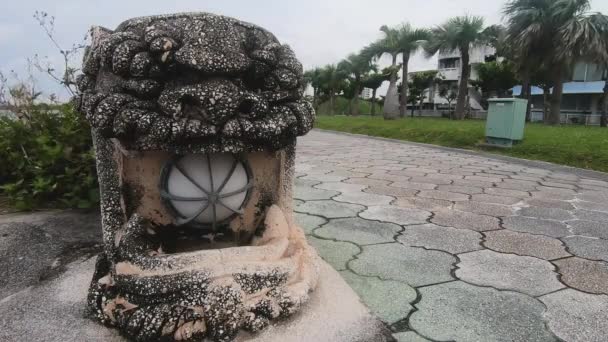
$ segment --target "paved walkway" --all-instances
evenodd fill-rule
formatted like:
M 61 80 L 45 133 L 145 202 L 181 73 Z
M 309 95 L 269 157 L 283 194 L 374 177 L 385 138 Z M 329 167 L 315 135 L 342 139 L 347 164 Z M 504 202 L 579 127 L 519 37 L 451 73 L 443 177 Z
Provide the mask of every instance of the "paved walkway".
M 438 148 L 316 131 L 298 141 L 296 201 L 297 218 L 322 257 L 338 270 L 372 310 L 394 330 L 398 341 L 608 341 L 608 182 L 497 159 Z

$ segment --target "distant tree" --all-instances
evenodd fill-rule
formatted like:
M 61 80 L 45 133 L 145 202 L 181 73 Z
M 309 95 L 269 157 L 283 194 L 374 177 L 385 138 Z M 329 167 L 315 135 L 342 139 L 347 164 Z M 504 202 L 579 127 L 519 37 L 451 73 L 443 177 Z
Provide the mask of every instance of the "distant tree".
M 335 98 L 337 94 L 341 91 L 344 85 L 346 78 L 344 73 L 336 67 L 336 65 L 331 64 L 326 66 L 321 69 L 320 80 L 321 87 L 320 88 L 327 96 L 329 98 L 330 106 L 330 112 L 329 114 L 333 115 L 335 108 Z
M 391 74 L 389 70 L 384 70 L 379 73 L 377 72 L 366 75 L 363 81 L 363 86 L 372 90 L 371 107 L 371 115 L 375 117 L 376 111 L 376 96 L 377 90 L 384 82 L 389 80 Z
M 309 70 L 304 73 L 305 82 L 310 85 L 313 89 L 313 106 L 317 112 L 320 102 L 319 98 L 323 84 L 322 83 L 322 68 L 316 67 L 316 68 Z
M 485 98 L 492 97 L 492 96 L 503 97 L 507 96 L 508 90 L 519 83 L 515 73 L 514 68 L 512 63 L 508 61 L 499 62 L 497 61 L 492 62 L 482 63 L 476 66 L 476 69 L 478 76 L 477 80 L 471 81 L 472 85 L 481 90 Z
M 438 52 L 449 53 L 456 51 L 460 52 L 461 60 L 461 70 L 455 114 L 455 119 L 463 119 L 465 115 L 465 110 L 468 91 L 468 85 L 471 71 L 470 60 L 470 49 L 475 46 L 483 45 L 488 39 L 489 33 L 484 31 L 484 21 L 482 17 L 464 16 L 451 18 L 443 24 L 432 29 L 432 36 L 429 42 L 425 47 L 428 56 L 432 56 Z
M 350 105 L 350 115 L 359 115 L 359 96 L 363 89 L 363 80 L 368 73 L 375 70 L 376 66 L 372 63 L 370 58 L 364 54 L 352 54 L 338 64 L 340 71 L 349 78 L 349 85 L 352 89 L 352 95 L 348 98 L 352 103 Z
M 397 91 L 398 70 L 402 69 L 402 80 L 407 80 L 408 68 L 410 58 L 430 37 L 430 32 L 425 29 L 416 29 L 407 23 L 397 27 L 382 26 L 380 30 L 384 33 L 384 37 L 378 41 L 373 43 L 363 51 L 368 55 L 379 57 L 385 54 L 390 55 L 392 59 L 391 70 L 391 77 L 384 107 L 384 113 L 385 119 L 394 119 L 398 109 L 400 117 L 405 116 L 407 104 L 407 84 L 401 91 L 401 100 Z M 397 65 L 397 59 L 400 54 L 402 57 L 402 63 Z
M 449 112 L 450 114 L 450 118 L 452 118 L 453 114 L 452 106 L 452 102 L 457 99 L 458 95 L 458 87 L 452 84 L 445 82 L 443 82 L 439 84 L 438 94 L 440 97 L 445 99 L 448 103 Z
M 527 65 L 530 71 L 545 69 L 549 71 L 554 86 L 551 98 L 551 107 L 548 122 L 555 125 L 560 123 L 563 84 L 575 61 L 597 50 L 598 46 L 603 45 L 604 35 L 605 16 L 601 14 L 589 14 L 590 0 L 510 0 L 505 6 L 504 11 L 507 21 L 507 34 L 505 39 L 516 61 L 521 65 Z
M 433 84 L 437 78 L 438 71 L 434 70 L 419 72 L 412 74 L 408 83 L 409 91 L 408 100 L 412 103 L 411 114 L 412 118 L 414 115 L 414 109 L 417 103 L 420 111 L 422 110 L 423 103 L 425 96 L 425 90 L 433 87 Z

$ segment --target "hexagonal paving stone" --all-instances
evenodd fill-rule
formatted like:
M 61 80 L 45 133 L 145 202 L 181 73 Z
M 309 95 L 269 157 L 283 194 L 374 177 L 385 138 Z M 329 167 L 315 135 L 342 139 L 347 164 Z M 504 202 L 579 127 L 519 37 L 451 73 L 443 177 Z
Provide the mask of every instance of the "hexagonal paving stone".
M 491 216 L 481 215 L 453 210 L 443 210 L 439 211 L 436 211 L 434 216 L 431 220 L 434 224 L 463 229 L 468 229 L 478 231 L 488 231 L 500 229 L 499 222 L 497 218 Z
M 391 187 L 395 187 L 407 189 L 420 190 L 431 190 L 435 189 L 438 185 L 427 183 L 419 183 L 407 181 L 397 181 L 393 183 L 392 182 Z
M 592 261 L 575 257 L 559 260 L 553 262 L 558 268 L 559 273 L 562 275 L 561 280 L 567 285 L 582 291 L 599 294 L 608 294 L 608 263 L 601 261 Z
M 339 192 L 320 189 L 315 188 L 307 186 L 300 186 L 296 185 L 295 187 L 294 198 L 306 201 L 307 200 L 315 200 L 330 199 L 335 196 L 340 194 Z
M 560 240 L 546 236 L 515 232 L 508 230 L 502 230 L 498 231 L 493 231 L 485 233 L 485 240 L 482 244 L 490 249 L 499 252 L 530 256 L 548 260 L 571 256 L 565 249 L 565 247 Z
M 455 193 L 470 194 L 470 195 L 483 193 L 483 188 L 477 187 L 464 186 L 452 185 L 441 185 L 437 187 L 437 190 L 444 191 L 452 192 Z
M 438 226 L 433 224 L 424 224 L 426 225 L 410 226 L 406 227 L 402 233 L 397 238 L 397 240 L 407 246 L 422 247 L 429 249 L 435 249 L 445 251 L 452 254 L 455 254 L 484 249 L 480 244 L 482 235 L 479 233 L 469 230 Z
M 471 199 L 474 201 L 489 203 L 508 205 L 513 205 L 518 203 L 522 201 L 521 199 L 513 197 L 501 196 L 497 196 L 485 194 L 475 194 L 477 195 L 472 195 Z
M 562 240 L 566 245 L 571 253 L 577 256 L 588 259 L 597 260 L 601 260 L 608 261 L 608 240 L 581 236 L 569 236 L 571 237 L 562 238 Z
M 347 203 L 342 203 L 330 200 L 324 200 L 320 201 L 308 201 L 295 207 L 295 212 L 307 213 L 324 217 L 329 218 L 354 217 L 360 212 L 364 210 L 365 206 Z
M 603 238 L 604 239 L 608 239 L 608 222 L 587 221 L 581 220 L 568 221 L 568 223 L 572 228 L 573 232 L 578 235 L 582 235 L 586 236 Z
M 587 191 L 580 193 L 577 195 L 577 199 L 584 201 L 599 203 L 603 202 L 608 201 L 608 189 L 605 189 L 601 191 Z
M 591 211 L 579 209 L 573 211 L 573 213 L 578 219 L 592 221 L 602 222 L 608 225 L 608 213 L 606 212 Z
M 359 247 L 351 243 L 346 242 L 325 240 L 317 238 L 313 236 L 307 236 L 308 241 L 317 251 L 320 257 L 337 270 L 346 270 L 346 265 L 348 261 L 354 258 L 360 251 Z
M 375 220 L 395 223 L 401 225 L 405 225 L 425 223 L 427 219 L 431 216 L 431 213 L 423 210 L 406 208 L 402 208 L 394 206 L 371 206 L 359 214 L 360 217 L 371 220 Z
M 429 211 L 435 211 L 445 209 L 450 209 L 453 207 L 453 203 L 449 201 L 423 198 L 417 198 L 415 197 L 411 198 L 407 198 L 399 197 L 391 204 L 399 207 L 408 208 L 415 208 L 424 210 Z
M 564 201 L 545 199 L 530 198 L 532 199 L 526 199 L 525 203 L 533 207 L 554 208 L 558 209 L 569 210 L 574 210 L 575 208 L 571 203 Z
M 540 234 L 555 237 L 562 237 L 570 235 L 570 233 L 565 224 L 560 222 L 544 220 L 533 218 L 518 216 L 503 217 L 503 224 L 504 228 L 515 231 L 525 232 L 535 234 Z
M 424 190 L 419 192 L 416 196 L 418 197 L 425 198 L 435 199 L 451 201 L 468 201 L 470 197 L 466 194 L 458 193 L 444 191 L 434 190 Z
M 517 211 L 517 215 L 536 218 L 549 220 L 564 221 L 573 219 L 574 217 L 571 213 L 565 210 L 561 209 L 554 208 L 534 207 L 521 208 L 521 209 Z
M 512 207 L 507 206 L 498 204 L 486 203 L 474 201 L 467 201 L 465 202 L 459 202 L 455 203 L 454 208 L 456 210 L 475 213 L 483 215 L 493 216 L 497 217 L 506 216 L 512 216 L 514 211 Z
M 593 211 L 606 212 L 608 213 L 608 201 L 599 202 L 577 201 L 578 202 L 574 202 L 575 207 L 579 209 L 581 209 Z
M 484 250 L 461 254 L 459 255 L 460 261 L 457 265 L 456 276 L 460 279 L 475 284 L 485 286 L 491 286 L 500 289 L 519 291 L 533 296 L 537 296 L 555 291 L 565 286 L 558 281 L 554 266 L 550 263 L 546 261 L 531 257 L 499 253 L 489 250 Z
M 346 281 L 361 298 L 364 303 L 369 307 L 371 311 L 383 321 L 389 324 L 394 323 L 406 317 L 413 308 L 410 304 L 417 299 L 417 292 L 408 285 L 402 282 L 390 280 L 381 280 L 375 277 L 370 277 L 360 276 L 348 271 L 342 271 L 341 274 Z
M 341 182 L 337 182 L 327 181 L 328 182 L 323 182 L 314 186 L 315 188 L 320 189 L 326 190 L 337 191 L 341 193 L 352 192 L 360 192 L 364 189 L 368 187 L 367 185 L 345 183 Z
M 315 231 L 315 235 L 325 238 L 334 239 L 344 241 L 349 241 L 359 245 L 389 242 L 393 242 L 396 234 L 403 229 L 399 225 L 388 223 L 367 220 L 360 218 L 349 218 L 345 219 L 333 219 L 328 223 Z
M 548 326 L 557 336 L 566 341 L 575 342 L 603 342 L 608 341 L 608 296 L 588 294 L 572 289 L 565 289 L 539 298 L 547 307 L 547 312 L 544 314 L 548 321 Z
M 306 234 L 311 234 L 313 230 L 317 228 L 323 224 L 327 222 L 327 220 L 321 217 L 300 213 L 295 213 L 294 216 L 296 223 L 304 230 Z
M 491 341 L 524 341 L 528 342 L 555 341 L 553 335 L 546 329 L 542 315 L 544 311 L 544 306 L 533 298 L 519 293 L 475 286 L 457 281 L 420 288 L 422 300 L 414 306 L 419 309 L 413 313 L 409 321 L 411 327 L 421 334 L 435 340 L 446 341 L 476 341 L 480 342 Z
M 348 178 L 348 177 L 336 175 L 332 175 L 332 176 L 324 174 L 307 174 L 306 176 L 300 177 L 300 179 L 309 180 L 319 181 L 338 182 Z
M 396 197 L 413 197 L 419 190 L 408 189 L 390 186 L 371 186 L 363 191 L 369 193 L 382 195 L 386 195 Z
M 386 280 L 396 280 L 405 282 L 412 286 L 421 286 L 451 280 L 453 279 L 450 273 L 456 260 L 454 256 L 443 252 L 426 250 L 422 248 L 407 247 L 397 243 L 379 245 L 363 246 L 363 252 L 354 260 L 349 263 L 351 269 L 360 275 L 376 276 Z
M 393 197 L 363 192 L 345 192 L 333 198 L 333 200 L 341 202 L 345 202 L 364 205 L 368 206 L 375 205 L 391 205 L 389 204 L 396 199 Z
M 423 337 L 412 331 L 408 331 L 406 332 L 394 333 L 393 336 L 397 341 L 398 342 L 430 342 L 430 340 L 426 339 Z
M 487 194 L 495 196 L 504 196 L 517 198 L 522 199 L 526 199 L 530 197 L 531 195 L 527 192 L 516 190 L 500 188 L 494 187 L 496 188 L 485 188 L 484 191 Z
M 344 181 L 346 183 L 363 185 L 374 186 L 385 186 L 391 183 L 391 181 L 374 179 L 366 178 L 362 178 L 352 177 Z

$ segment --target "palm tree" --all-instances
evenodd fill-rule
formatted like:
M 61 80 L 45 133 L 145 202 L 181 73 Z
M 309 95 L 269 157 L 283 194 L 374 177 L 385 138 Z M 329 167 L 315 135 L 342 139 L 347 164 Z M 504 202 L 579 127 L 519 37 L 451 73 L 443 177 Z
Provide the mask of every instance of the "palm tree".
M 389 70 L 384 70 L 379 73 L 377 72 L 369 74 L 364 78 L 363 83 L 364 87 L 372 89 L 371 108 L 371 115 L 375 117 L 376 111 L 376 97 L 377 89 L 386 81 L 390 79 L 391 74 Z
M 571 21 L 560 30 L 564 40 L 563 58 L 574 60 L 575 59 L 581 57 L 608 69 L 608 16 L 600 13 L 593 13 L 595 14 L 581 16 L 576 20 Z M 602 127 L 608 127 L 608 78 L 603 89 L 602 106 L 600 125 Z
M 564 80 L 577 58 L 586 56 L 601 42 L 603 33 L 596 29 L 600 23 L 599 19 L 602 15 L 592 15 L 586 14 L 590 7 L 590 0 L 511 0 L 505 5 L 504 12 L 507 18 L 507 33 L 506 40 L 519 64 L 528 64 L 532 70 L 546 69 L 552 77 L 553 90 L 548 123 L 553 124 L 560 124 L 561 105 Z
M 318 110 L 319 96 L 321 91 L 322 83 L 322 79 L 321 77 L 322 73 L 322 69 L 318 67 L 314 67 L 316 68 L 309 70 L 305 72 L 304 77 L 307 84 L 310 84 L 313 89 L 313 106 L 316 112 Z
M 326 93 L 329 98 L 330 106 L 330 113 L 328 114 L 334 115 L 335 100 L 335 96 L 339 93 L 343 86 L 345 80 L 345 76 L 342 71 L 337 68 L 333 63 L 322 68 L 320 75 L 321 89 Z
M 395 28 L 390 28 L 384 24 L 380 29 L 384 34 L 383 38 L 370 45 L 367 49 L 368 53 L 370 52 L 378 58 L 385 54 L 390 55 L 392 59 L 390 80 L 383 111 L 386 119 L 394 119 L 398 108 L 400 117 L 405 117 L 407 105 L 407 79 L 409 60 L 412 54 L 416 52 L 430 36 L 430 31 L 423 29 L 414 29 L 410 24 L 404 24 Z M 402 70 L 402 79 L 405 86 L 402 87 L 400 100 L 398 94 L 397 83 L 399 68 Z M 397 59 L 400 54 L 402 57 L 402 63 L 400 68 L 397 63 Z
M 484 31 L 484 21 L 482 17 L 468 16 L 461 16 L 450 19 L 442 25 L 435 27 L 432 31 L 432 36 L 425 48 L 428 56 L 432 56 L 438 52 L 445 53 L 450 53 L 457 50 L 461 56 L 461 71 L 456 104 L 455 115 L 455 119 L 463 119 L 465 114 L 466 101 L 468 93 L 469 80 L 471 71 L 470 60 L 470 49 L 475 46 L 482 45 L 486 39 L 486 34 Z
M 363 89 L 362 80 L 367 74 L 376 68 L 372 63 L 370 58 L 364 54 L 350 54 L 348 57 L 338 64 L 338 67 L 342 73 L 350 77 L 353 96 L 351 99 L 350 115 L 359 115 L 359 96 Z

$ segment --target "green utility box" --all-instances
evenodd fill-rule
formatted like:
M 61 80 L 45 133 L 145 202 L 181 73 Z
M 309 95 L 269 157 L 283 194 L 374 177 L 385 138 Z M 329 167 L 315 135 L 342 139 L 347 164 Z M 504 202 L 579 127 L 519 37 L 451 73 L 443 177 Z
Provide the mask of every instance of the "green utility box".
M 514 98 L 498 98 L 496 99 L 488 99 L 489 105 L 486 127 L 486 144 L 501 147 L 510 147 L 515 143 L 523 140 L 525 123 L 525 119 L 527 108 L 527 100 Z

